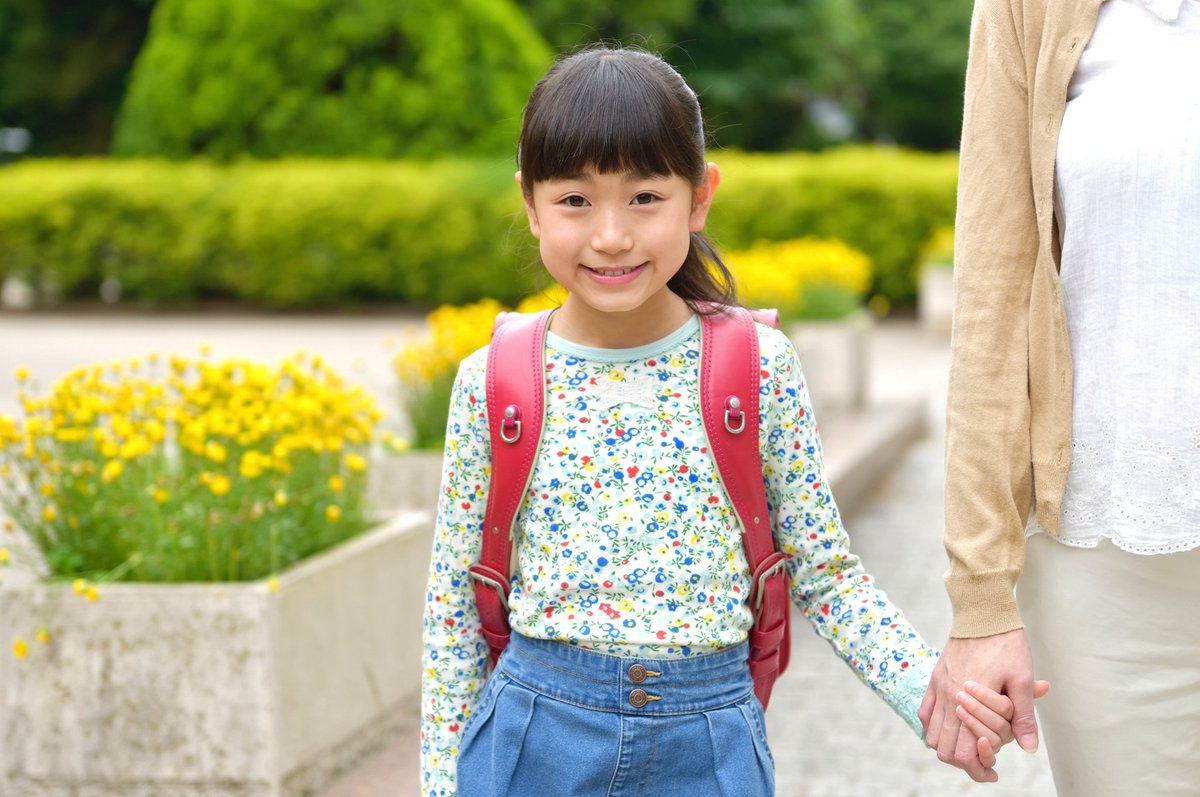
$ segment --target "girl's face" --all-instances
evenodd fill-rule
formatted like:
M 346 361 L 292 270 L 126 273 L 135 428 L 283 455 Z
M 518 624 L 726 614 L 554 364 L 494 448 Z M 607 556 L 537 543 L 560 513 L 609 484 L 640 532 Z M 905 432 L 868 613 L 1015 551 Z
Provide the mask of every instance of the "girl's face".
M 703 183 L 697 188 L 676 174 L 667 177 L 617 173 L 602 174 L 590 170 L 574 177 L 537 182 L 525 196 L 530 229 L 540 243 L 541 259 L 553 278 L 571 293 L 561 312 L 571 318 L 571 328 L 621 327 L 627 330 L 643 330 L 648 341 L 674 330 L 686 305 L 667 288 L 667 282 L 679 271 L 688 252 L 691 232 L 702 231 L 720 175 L 716 166 L 709 163 Z

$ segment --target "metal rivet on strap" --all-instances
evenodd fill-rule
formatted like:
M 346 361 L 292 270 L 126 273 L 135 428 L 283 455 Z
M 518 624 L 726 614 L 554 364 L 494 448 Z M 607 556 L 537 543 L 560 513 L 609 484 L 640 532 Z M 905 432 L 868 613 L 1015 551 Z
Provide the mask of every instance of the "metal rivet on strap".
M 645 667 L 639 664 L 631 666 L 628 672 L 628 676 L 631 682 L 641 684 L 647 679 L 647 671 Z
M 631 691 L 628 698 L 630 705 L 636 708 L 643 708 L 649 701 L 647 693 L 641 689 L 636 689 Z

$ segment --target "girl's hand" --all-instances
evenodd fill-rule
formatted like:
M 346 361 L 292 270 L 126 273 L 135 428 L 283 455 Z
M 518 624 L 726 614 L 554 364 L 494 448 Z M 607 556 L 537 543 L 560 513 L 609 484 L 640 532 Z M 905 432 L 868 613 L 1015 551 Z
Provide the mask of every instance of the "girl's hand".
M 980 760 L 985 768 L 993 768 L 996 762 L 996 752 L 1005 744 L 1014 739 L 1010 722 L 1014 711 L 1012 701 L 1006 696 L 973 681 L 965 681 L 964 690 L 957 693 L 956 715 L 977 739 L 977 748 Z M 1049 690 L 1049 682 L 1039 680 L 1034 683 L 1034 699 L 1044 696 Z

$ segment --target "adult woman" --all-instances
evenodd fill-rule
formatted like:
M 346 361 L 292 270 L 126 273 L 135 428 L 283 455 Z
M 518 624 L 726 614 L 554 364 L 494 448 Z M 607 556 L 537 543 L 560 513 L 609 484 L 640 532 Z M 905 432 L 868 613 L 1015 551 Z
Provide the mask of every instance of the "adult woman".
M 954 608 L 954 627 L 921 712 L 931 746 L 979 779 L 989 779 L 954 714 L 954 697 L 967 677 L 1008 692 L 1017 708 L 1012 728 L 1026 750 L 1038 746 L 1031 699 L 1032 665 L 1056 687 L 1038 709 L 1060 795 L 1200 795 L 1200 536 L 1200 177 L 1200 3 L 1195 0 L 977 0 L 968 68 L 956 243 L 957 293 L 947 435 L 946 547 L 952 563 L 946 581 Z

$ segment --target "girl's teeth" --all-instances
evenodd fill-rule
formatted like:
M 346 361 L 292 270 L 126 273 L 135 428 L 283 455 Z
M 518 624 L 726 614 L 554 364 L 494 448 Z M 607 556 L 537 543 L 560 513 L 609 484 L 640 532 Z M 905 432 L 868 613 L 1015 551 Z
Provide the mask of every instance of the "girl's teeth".
M 616 270 L 608 269 L 592 269 L 603 276 L 621 276 L 632 272 L 635 268 L 627 268 Z

